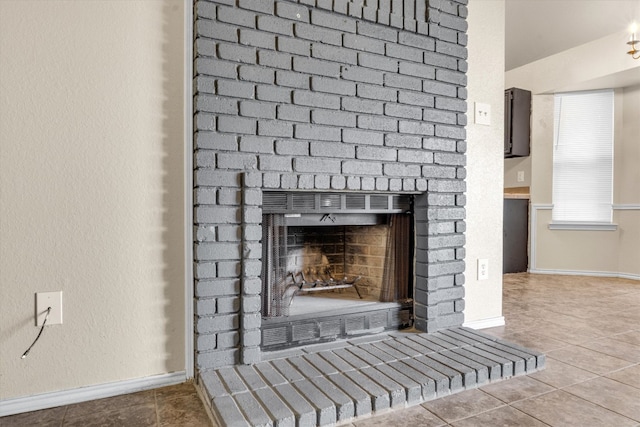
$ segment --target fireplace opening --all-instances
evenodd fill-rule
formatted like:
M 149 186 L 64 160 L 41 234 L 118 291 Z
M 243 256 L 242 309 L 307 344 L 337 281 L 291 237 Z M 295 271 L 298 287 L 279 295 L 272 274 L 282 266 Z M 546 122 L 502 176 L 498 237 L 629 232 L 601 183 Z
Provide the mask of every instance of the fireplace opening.
M 414 253 L 412 195 L 345 193 L 264 192 L 263 197 L 262 311 L 262 349 L 267 350 L 378 332 L 411 326 Z

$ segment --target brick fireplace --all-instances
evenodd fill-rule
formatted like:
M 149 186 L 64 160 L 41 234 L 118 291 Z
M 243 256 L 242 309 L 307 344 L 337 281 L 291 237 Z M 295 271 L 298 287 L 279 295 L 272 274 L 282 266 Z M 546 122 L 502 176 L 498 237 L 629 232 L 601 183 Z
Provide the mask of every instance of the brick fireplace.
M 240 0 L 196 1 L 195 46 L 195 167 L 194 176 L 196 335 L 196 364 L 199 370 L 259 362 L 263 354 L 263 315 L 264 201 L 266 192 L 389 195 L 410 196 L 412 201 L 412 256 L 410 284 L 412 323 L 419 330 L 430 332 L 462 325 L 464 304 L 465 159 L 466 89 L 466 0 L 401 1 L 397 0 Z

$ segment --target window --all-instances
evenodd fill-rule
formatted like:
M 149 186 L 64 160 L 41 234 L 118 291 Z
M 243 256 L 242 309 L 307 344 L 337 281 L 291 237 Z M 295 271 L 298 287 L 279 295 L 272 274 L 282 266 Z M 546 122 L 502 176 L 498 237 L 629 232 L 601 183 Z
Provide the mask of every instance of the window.
M 572 228 L 601 224 L 612 224 L 613 152 L 614 94 L 613 90 L 565 93 L 555 95 L 554 122 L 553 176 L 553 208 L 551 228 L 566 228 L 552 225 L 563 224 Z

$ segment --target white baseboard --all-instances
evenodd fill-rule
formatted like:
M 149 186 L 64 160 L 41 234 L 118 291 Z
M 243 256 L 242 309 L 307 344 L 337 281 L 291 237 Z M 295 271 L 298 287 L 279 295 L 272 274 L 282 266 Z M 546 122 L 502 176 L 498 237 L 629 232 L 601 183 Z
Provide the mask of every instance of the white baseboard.
M 74 389 L 58 391 L 10 399 L 0 400 L 0 417 L 27 412 L 82 402 L 125 394 L 182 383 L 188 379 L 185 371 L 171 373 L 89 386 Z
M 563 270 L 541 269 L 535 268 L 537 269 L 530 269 L 528 273 L 539 274 L 546 274 L 550 275 L 554 274 L 559 275 L 569 275 L 586 276 L 597 277 L 620 278 L 634 280 L 640 280 L 640 275 L 638 274 L 623 273 L 613 272 L 591 271 L 569 270 Z
M 463 327 L 468 327 L 472 329 L 483 329 L 501 326 L 505 326 L 505 318 L 502 316 L 497 317 L 468 322 L 463 323 Z
M 615 277 L 626 279 L 635 280 L 639 280 L 640 282 L 640 274 L 635 274 L 621 273 L 617 273 L 619 274 Z

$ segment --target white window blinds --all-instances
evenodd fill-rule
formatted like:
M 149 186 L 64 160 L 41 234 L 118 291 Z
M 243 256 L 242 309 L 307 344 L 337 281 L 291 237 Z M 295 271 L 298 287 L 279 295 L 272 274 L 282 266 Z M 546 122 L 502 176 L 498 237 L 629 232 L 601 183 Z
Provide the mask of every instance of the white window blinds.
M 613 150 L 614 96 L 613 90 L 565 93 L 555 95 L 554 143 L 553 160 L 553 206 L 552 221 L 558 222 L 612 223 Z

